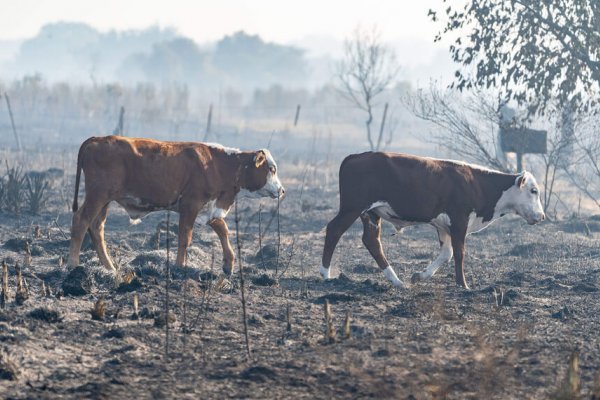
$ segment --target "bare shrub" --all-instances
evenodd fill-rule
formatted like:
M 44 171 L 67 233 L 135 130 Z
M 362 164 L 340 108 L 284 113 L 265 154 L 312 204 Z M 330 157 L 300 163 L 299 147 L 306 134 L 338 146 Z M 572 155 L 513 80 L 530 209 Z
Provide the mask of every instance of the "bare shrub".
M 589 116 L 587 117 L 581 117 L 577 125 L 577 130 L 575 139 L 574 156 L 570 162 L 565 164 L 564 168 L 569 181 L 594 203 L 600 210 L 600 135 L 597 134 L 600 127 L 600 119 L 596 116 Z
M 459 156 L 471 161 L 503 171 L 507 171 L 508 169 L 497 141 L 497 128 L 499 124 L 498 104 L 487 94 L 481 91 L 476 91 L 469 97 L 460 97 L 450 90 L 446 91 L 442 90 L 435 83 L 431 83 L 428 91 L 419 90 L 403 97 L 402 101 L 409 111 L 418 118 L 431 123 L 441 129 L 433 135 L 432 142 Z
M 367 112 L 367 118 L 365 122 L 367 137 L 371 150 L 377 150 L 381 148 L 384 131 L 385 119 L 385 113 L 382 119 L 380 132 L 376 142 L 372 136 L 373 110 L 376 105 L 376 99 L 395 82 L 399 69 L 394 52 L 383 44 L 380 35 L 376 29 L 364 30 L 359 27 L 353 32 L 352 38 L 345 42 L 345 52 L 343 60 L 337 66 L 337 76 L 339 83 L 339 93 L 359 109 Z
M 24 189 L 25 183 L 25 177 L 22 171 L 22 168 L 18 166 L 9 168 L 8 164 L 6 164 L 7 170 L 5 188 L 5 199 L 4 203 L 7 211 L 16 215 L 20 215 L 25 199 L 25 193 Z
M 9 380 L 14 381 L 18 380 L 20 373 L 20 368 L 12 357 L 11 358 L 5 349 L 0 351 L 0 380 Z
M 48 194 L 49 182 L 47 178 L 44 174 L 30 174 L 26 176 L 25 182 L 26 184 L 25 198 L 28 210 L 31 214 L 38 215 L 40 211 L 44 208 L 45 204 L 48 199 Z

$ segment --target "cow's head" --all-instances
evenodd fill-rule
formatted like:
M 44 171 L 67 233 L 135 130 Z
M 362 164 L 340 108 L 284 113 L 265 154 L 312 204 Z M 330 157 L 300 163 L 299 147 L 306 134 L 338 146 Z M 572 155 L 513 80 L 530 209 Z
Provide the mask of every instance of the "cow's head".
M 245 191 L 245 195 L 249 197 L 264 197 L 269 196 L 273 198 L 283 198 L 285 191 L 278 177 L 277 165 L 268 150 L 262 149 L 254 153 L 247 165 L 244 166 L 244 177 L 242 187 Z
M 531 173 L 525 171 L 516 177 L 514 185 L 504 192 L 501 199 L 504 203 L 504 210 L 511 211 L 521 216 L 531 225 L 538 223 L 545 219 L 545 215 L 541 204 L 539 188 L 535 179 Z

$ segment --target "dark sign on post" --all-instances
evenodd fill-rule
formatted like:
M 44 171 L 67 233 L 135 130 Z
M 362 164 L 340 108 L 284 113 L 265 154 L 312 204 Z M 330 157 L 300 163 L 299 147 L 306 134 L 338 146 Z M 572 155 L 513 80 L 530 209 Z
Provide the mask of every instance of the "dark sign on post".
M 544 154 L 547 152 L 547 131 L 524 128 L 506 127 L 500 129 L 500 143 L 502 151 L 507 152 L 513 152 L 523 154 L 527 153 Z

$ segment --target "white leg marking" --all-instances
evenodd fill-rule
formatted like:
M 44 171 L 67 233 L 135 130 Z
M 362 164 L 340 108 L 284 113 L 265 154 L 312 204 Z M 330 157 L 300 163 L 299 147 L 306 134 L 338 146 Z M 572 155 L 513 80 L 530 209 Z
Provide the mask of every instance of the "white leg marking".
M 324 279 L 331 279 L 330 268 L 326 268 L 323 266 L 321 266 L 320 269 L 320 273 Z
M 439 232 L 442 243 L 441 251 L 438 257 L 428 266 L 426 270 L 420 273 L 419 275 L 421 279 L 429 279 L 436 273 L 439 268 L 450 260 L 453 254 L 451 243 L 451 236 L 444 232 Z
M 384 270 L 384 274 L 387 279 L 390 280 L 394 287 L 407 288 L 407 286 L 399 279 L 391 266 L 389 266 Z

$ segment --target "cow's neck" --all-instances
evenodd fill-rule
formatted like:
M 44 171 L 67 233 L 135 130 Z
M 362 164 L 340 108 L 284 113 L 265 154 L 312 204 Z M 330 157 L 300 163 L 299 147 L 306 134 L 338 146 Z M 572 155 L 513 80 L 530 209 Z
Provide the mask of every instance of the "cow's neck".
M 247 184 L 246 179 L 247 174 L 245 173 L 244 168 L 246 166 L 251 165 L 251 161 L 254 156 L 254 152 L 241 152 L 229 156 L 236 160 L 235 167 L 235 172 L 232 181 L 234 182 L 235 194 L 237 194 L 241 189 L 245 188 Z
M 514 185 L 517 175 L 506 174 L 498 172 L 485 172 L 478 174 L 476 179 L 479 180 L 479 185 L 481 189 L 479 203 L 475 211 L 478 217 L 482 218 L 484 222 L 491 221 L 511 212 L 511 205 L 504 200 L 503 194 Z

